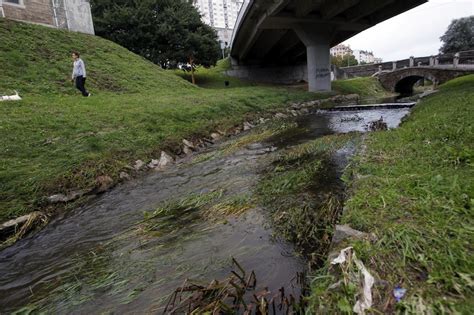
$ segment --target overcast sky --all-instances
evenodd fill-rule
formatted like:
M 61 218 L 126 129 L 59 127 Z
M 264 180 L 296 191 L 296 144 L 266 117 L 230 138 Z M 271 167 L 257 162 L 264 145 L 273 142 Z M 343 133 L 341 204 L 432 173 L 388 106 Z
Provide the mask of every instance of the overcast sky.
M 344 44 L 349 44 L 353 50 L 358 49 L 373 51 L 375 56 L 387 61 L 406 59 L 411 56 L 427 56 L 437 54 L 441 44 L 439 37 L 443 35 L 452 20 L 458 18 L 474 15 L 474 0 L 431 0 L 431 1 L 379 24 L 363 32 L 344 42 Z

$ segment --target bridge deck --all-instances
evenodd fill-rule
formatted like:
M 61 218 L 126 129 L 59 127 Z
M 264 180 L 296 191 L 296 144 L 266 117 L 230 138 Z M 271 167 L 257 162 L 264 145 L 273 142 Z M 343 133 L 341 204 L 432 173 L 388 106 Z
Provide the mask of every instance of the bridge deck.
M 296 73 L 286 72 L 281 74 L 298 80 L 308 80 L 309 91 L 326 91 L 331 89 L 330 59 L 329 48 L 381 22 L 426 2 L 428 0 L 405 0 L 401 1 L 389 0 L 247 0 L 244 5 L 239 15 L 233 35 L 231 53 L 233 68 L 237 71 L 244 67 L 261 66 L 282 67 L 306 64 L 307 68 L 305 73 L 296 68 Z M 260 77 L 271 76 L 275 71 L 265 74 L 260 69 L 251 71 L 245 68 L 243 72 L 233 74 L 237 76 L 249 76 Z

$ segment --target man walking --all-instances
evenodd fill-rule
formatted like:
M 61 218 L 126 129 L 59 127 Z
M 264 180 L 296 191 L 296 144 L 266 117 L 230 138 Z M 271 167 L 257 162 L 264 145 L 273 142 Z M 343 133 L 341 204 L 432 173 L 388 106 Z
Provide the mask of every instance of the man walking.
M 73 60 L 74 60 L 72 77 L 72 81 L 75 81 L 75 85 L 77 89 L 79 89 L 84 97 L 88 97 L 92 95 L 85 89 L 86 73 L 85 65 L 78 52 L 73 52 L 72 55 Z

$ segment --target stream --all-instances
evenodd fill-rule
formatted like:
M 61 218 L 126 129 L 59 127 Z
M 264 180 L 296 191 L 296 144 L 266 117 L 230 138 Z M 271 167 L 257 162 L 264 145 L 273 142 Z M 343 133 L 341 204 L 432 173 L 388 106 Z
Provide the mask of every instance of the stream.
M 159 223 L 166 227 L 164 233 L 143 233 L 144 213 L 189 196 L 216 194 L 220 199 L 239 197 L 245 199 L 251 196 L 262 172 L 276 154 L 290 147 L 327 135 L 357 131 L 366 133 L 368 123 L 383 118 L 389 128 L 396 128 L 409 112 L 409 108 L 384 109 L 329 111 L 321 110 L 295 118 L 299 132 L 287 132 L 278 137 L 246 144 L 227 154 L 214 154 L 237 139 L 226 140 L 163 171 L 149 173 L 143 177 L 129 181 L 90 201 L 85 205 L 56 219 L 40 232 L 19 241 L 14 245 L 0 252 L 0 314 L 9 313 L 19 310 L 63 314 L 124 313 L 128 314 L 161 313 L 170 295 L 188 279 L 205 283 L 228 276 L 233 269 L 231 257 L 235 258 L 245 269 L 255 271 L 258 288 L 276 292 L 283 286 L 288 294 L 298 296 L 302 290 L 297 276 L 306 269 L 306 261 L 295 253 L 293 245 L 275 236 L 265 210 L 255 205 L 239 215 L 221 216 L 207 220 L 191 211 L 177 217 L 162 217 Z M 336 157 L 339 177 L 354 149 L 339 150 Z

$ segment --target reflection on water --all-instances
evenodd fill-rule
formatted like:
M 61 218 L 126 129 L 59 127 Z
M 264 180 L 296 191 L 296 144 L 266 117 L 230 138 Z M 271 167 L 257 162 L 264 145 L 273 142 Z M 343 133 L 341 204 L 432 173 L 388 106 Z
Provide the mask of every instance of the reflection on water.
M 0 252 L 0 312 L 9 312 L 33 303 L 41 310 L 56 313 L 98 313 L 105 312 L 134 313 L 157 312 L 162 309 L 168 296 L 188 278 L 207 282 L 211 279 L 226 277 L 232 269 L 230 257 L 235 257 L 244 268 L 255 271 L 260 288 L 267 287 L 274 292 L 284 285 L 287 292 L 297 295 L 300 289 L 295 282 L 296 273 L 304 270 L 305 261 L 293 255 L 292 245 L 273 238 L 264 210 L 256 207 L 237 217 L 229 216 L 210 221 L 191 213 L 170 224 L 170 232 L 161 234 L 140 233 L 140 226 L 144 211 L 154 210 L 167 201 L 180 199 L 191 195 L 222 191 L 222 198 L 251 195 L 259 174 L 278 150 L 325 135 L 355 131 L 365 132 L 368 122 L 382 118 L 393 129 L 410 110 L 406 109 L 380 110 L 335 112 L 323 111 L 297 118 L 298 126 L 274 139 L 259 143 L 250 144 L 229 155 L 218 155 L 200 162 L 183 163 L 163 172 L 152 173 L 144 178 L 126 183 L 52 223 L 42 231 Z M 211 155 L 216 146 L 204 154 Z

